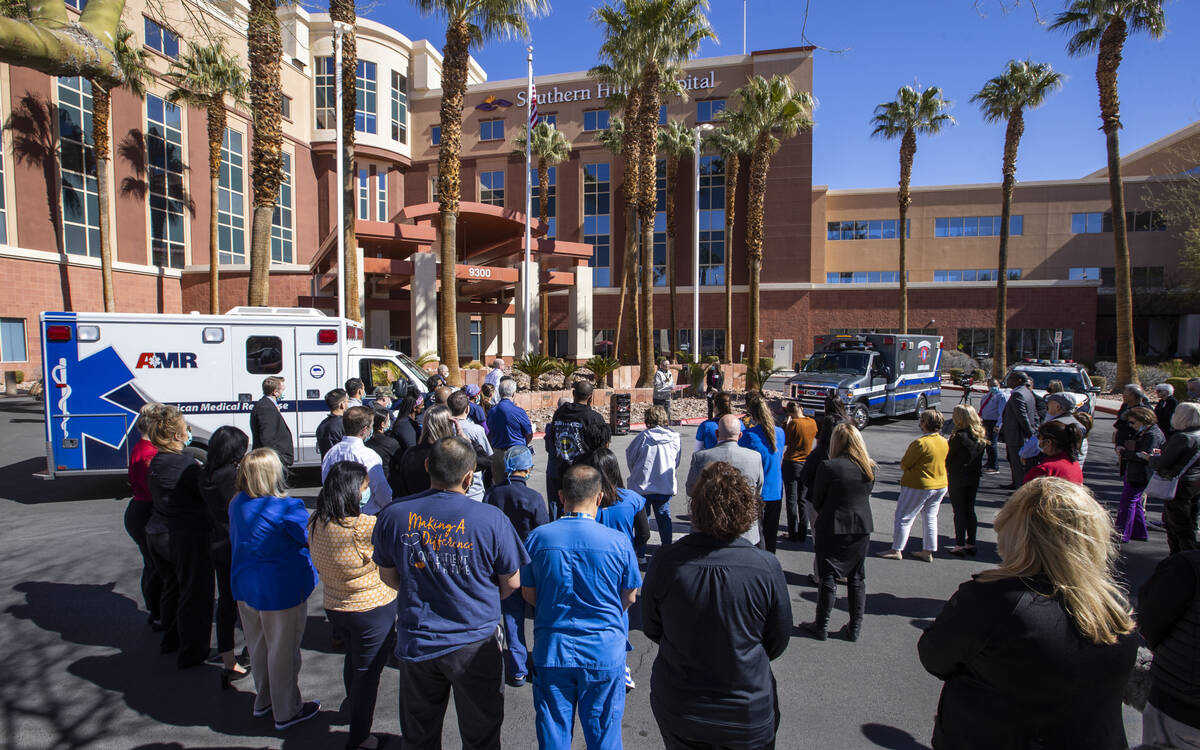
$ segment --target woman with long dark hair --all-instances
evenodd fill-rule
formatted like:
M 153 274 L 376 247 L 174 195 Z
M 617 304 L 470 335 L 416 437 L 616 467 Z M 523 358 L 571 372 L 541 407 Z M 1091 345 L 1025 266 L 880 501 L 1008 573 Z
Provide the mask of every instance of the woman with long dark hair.
M 756 392 L 747 396 L 747 417 L 750 427 L 744 431 L 738 445 L 756 451 L 762 458 L 763 482 L 760 499 L 764 502 L 762 520 L 763 545 L 768 552 L 775 553 L 779 522 L 783 503 L 783 484 L 782 463 L 786 440 L 783 429 L 777 426 L 766 399 Z
M 396 410 L 396 416 L 391 428 L 392 437 L 398 442 L 399 446 L 393 457 L 396 457 L 417 444 L 420 433 L 420 426 L 417 419 L 420 409 L 421 396 L 417 394 L 410 394 L 399 400 Z
M 597 520 L 602 524 L 628 535 L 635 551 L 640 557 L 650 536 L 645 499 L 635 491 L 626 488 L 621 475 L 620 463 L 615 454 L 608 448 L 598 448 L 590 454 L 588 463 L 599 471 L 603 490 L 601 507 Z
M 365 468 L 358 463 L 343 461 L 332 465 L 317 499 L 315 511 L 309 521 L 309 543 L 314 565 L 323 584 L 325 611 L 331 624 L 346 635 L 346 652 L 343 670 L 343 679 L 350 710 L 350 734 L 346 747 L 351 748 L 375 748 L 380 741 L 370 735 L 381 672 L 387 661 L 395 636 L 396 592 L 381 581 L 373 556 L 372 538 L 376 517 L 361 513 L 361 508 L 369 498 L 370 489 Z
M 1024 482 L 1028 482 L 1036 478 L 1049 476 L 1060 477 L 1081 485 L 1083 484 L 1082 470 L 1075 457 L 1079 455 L 1082 438 L 1080 431 L 1075 425 L 1053 420 L 1043 424 L 1038 431 L 1038 443 L 1042 461 L 1030 468 L 1024 478 Z
M 249 438 L 243 431 L 233 426 L 226 425 L 217 429 L 210 438 L 207 455 L 200 483 L 200 489 L 207 507 L 212 531 L 211 535 L 210 554 L 216 575 L 218 597 L 216 615 L 217 648 L 223 663 L 221 682 L 223 689 L 228 689 L 233 681 L 243 678 L 250 671 L 239 666 L 234 653 L 234 629 L 238 615 L 237 604 L 232 592 L 231 578 L 232 550 L 229 532 L 228 504 L 238 492 L 236 485 L 238 468 L 249 448 Z

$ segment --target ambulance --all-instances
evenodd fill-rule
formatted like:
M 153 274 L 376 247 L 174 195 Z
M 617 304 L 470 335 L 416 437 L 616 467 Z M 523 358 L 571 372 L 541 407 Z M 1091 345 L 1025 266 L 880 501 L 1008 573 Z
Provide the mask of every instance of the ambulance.
M 253 404 L 262 397 L 262 381 L 270 375 L 285 378 L 285 389 L 279 407 L 295 439 L 295 466 L 320 465 L 315 430 L 328 412 L 323 396 L 353 376 L 363 379 L 368 397 L 381 385 L 400 393 L 424 393 L 426 375 L 411 359 L 396 351 L 363 347 L 363 325 L 306 308 L 237 307 L 223 315 L 175 315 L 108 313 L 44 312 L 40 317 L 43 369 L 47 478 L 75 474 L 121 473 L 127 471 L 129 451 L 139 438 L 135 425 L 139 409 L 149 401 L 173 405 L 183 412 L 197 447 L 203 448 L 218 427 L 231 424 L 250 434 L 249 419 Z

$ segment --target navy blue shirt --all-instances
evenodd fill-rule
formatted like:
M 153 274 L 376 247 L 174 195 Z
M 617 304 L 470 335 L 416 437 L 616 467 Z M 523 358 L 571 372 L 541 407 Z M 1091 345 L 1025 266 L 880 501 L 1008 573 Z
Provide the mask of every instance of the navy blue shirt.
M 430 660 L 493 634 L 500 620 L 500 601 L 497 579 L 515 573 L 529 558 L 511 523 L 498 508 L 471 500 L 462 494 L 432 489 L 389 504 L 377 516 L 373 539 L 375 564 L 396 570 L 399 578 L 396 656 L 404 661 Z
M 513 525 L 523 543 L 533 529 L 550 521 L 545 500 L 539 492 L 527 486 L 527 477 L 508 476 L 508 484 L 494 486 L 485 493 L 483 501 L 500 509 Z
M 486 421 L 486 412 L 481 405 L 472 401 L 469 405 L 468 419 L 485 428 L 485 433 L 490 431 Z
M 532 436 L 532 426 L 526 412 L 510 399 L 503 399 L 487 413 L 488 436 L 494 450 L 500 451 L 514 446 L 525 445 Z
M 552 667 L 608 669 L 624 666 L 628 631 L 622 591 L 641 588 L 641 576 L 629 537 L 597 522 L 588 515 L 569 515 L 533 530 L 526 542 L 532 560 L 522 568 L 522 586 L 536 589 L 533 656 L 536 667 Z

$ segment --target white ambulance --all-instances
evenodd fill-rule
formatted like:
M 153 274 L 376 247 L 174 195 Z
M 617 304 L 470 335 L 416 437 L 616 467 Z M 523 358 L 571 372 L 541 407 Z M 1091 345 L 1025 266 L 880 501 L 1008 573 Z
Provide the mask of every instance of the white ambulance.
M 286 378 L 280 409 L 295 438 L 295 465 L 319 465 L 315 430 L 328 412 L 323 396 L 352 377 L 362 378 L 369 397 L 379 385 L 424 393 L 426 373 L 399 351 L 364 348 L 362 324 L 303 308 L 238 307 L 223 315 L 177 315 L 51 312 L 41 314 L 48 476 L 125 472 L 131 447 L 139 438 L 134 425 L 139 410 L 147 401 L 175 405 L 184 413 L 196 445 L 203 448 L 216 428 L 230 423 L 248 433 L 252 405 L 262 396 L 262 381 L 270 375 Z

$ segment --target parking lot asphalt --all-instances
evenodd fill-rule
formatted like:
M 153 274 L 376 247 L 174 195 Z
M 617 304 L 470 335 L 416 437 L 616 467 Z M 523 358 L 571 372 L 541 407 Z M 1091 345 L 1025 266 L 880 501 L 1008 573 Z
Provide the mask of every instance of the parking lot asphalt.
M 140 605 L 137 581 L 140 559 L 122 524 L 129 489 L 122 477 L 71 478 L 46 481 L 32 477 L 46 465 L 40 405 L 26 398 L 0 399 L 0 596 L 0 643 L 0 743 L 9 748 L 126 748 L 174 750 L 194 748 L 341 748 L 346 740 L 346 719 L 337 710 L 342 700 L 341 653 L 332 650 L 319 587 L 310 599 L 300 684 L 305 697 L 324 701 L 319 718 L 279 734 L 267 719 L 251 719 L 252 687 L 247 680 L 235 690 L 221 691 L 216 665 L 178 672 L 171 657 L 161 656 Z M 920 668 L 916 639 L 962 581 L 997 562 L 992 520 L 1006 497 L 1002 474 L 985 475 L 979 496 L 979 556 L 971 561 L 940 554 L 934 562 L 869 560 L 867 617 L 859 643 L 810 641 L 796 633 L 784 655 L 773 663 L 782 714 L 778 748 L 888 748 L 902 750 L 928 747 L 941 683 Z M 912 418 L 875 422 L 863 434 L 880 469 L 872 502 L 876 532 L 872 536 L 872 552 L 883 550 L 890 541 L 901 454 L 918 431 Z M 639 687 L 628 695 L 623 724 L 624 745 L 630 749 L 662 746 L 649 705 L 649 679 L 656 646 L 635 630 L 628 662 Z M 1088 485 L 1114 513 L 1120 490 L 1110 440 L 1112 417 L 1098 416 L 1085 473 Z M 811 547 L 781 540 L 778 556 L 787 575 L 795 622 L 812 619 L 816 592 L 806 578 L 813 566 Z M 531 691 L 507 687 L 503 739 L 506 747 L 536 747 Z M 1166 553 L 1165 535 L 1152 530 L 1151 540 L 1124 546 L 1120 571 L 1134 591 Z M 383 674 L 374 730 L 392 736 L 390 747 L 398 747 L 397 672 L 390 667 Z M 312 503 L 317 476 L 311 471 L 300 473 L 294 493 Z M 952 546 L 952 515 L 947 503 L 940 513 L 941 547 Z M 1124 717 L 1131 746 L 1140 741 L 1140 715 L 1126 707 Z M 459 747 L 452 704 L 444 730 L 445 747 Z M 687 530 L 685 499 L 671 503 L 677 532 Z M 681 428 L 685 471 L 692 449 L 694 428 Z M 541 491 L 544 462 L 539 446 L 533 486 Z M 830 626 L 839 628 L 846 618 L 844 596 Z M 614 450 L 621 456 L 630 436 L 614 438 Z M 947 394 L 945 412 L 958 399 Z

